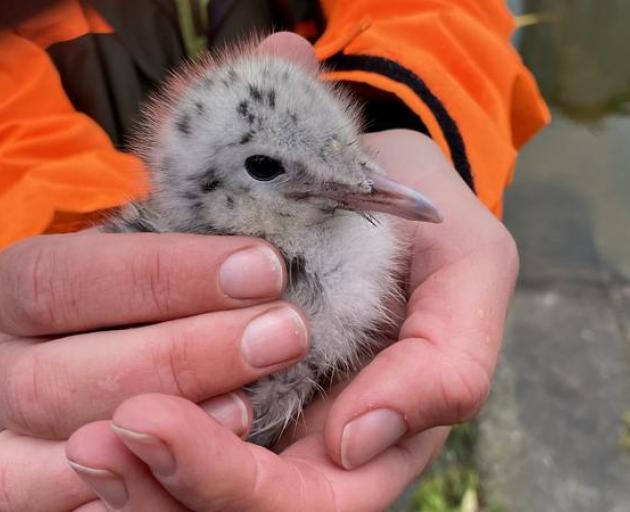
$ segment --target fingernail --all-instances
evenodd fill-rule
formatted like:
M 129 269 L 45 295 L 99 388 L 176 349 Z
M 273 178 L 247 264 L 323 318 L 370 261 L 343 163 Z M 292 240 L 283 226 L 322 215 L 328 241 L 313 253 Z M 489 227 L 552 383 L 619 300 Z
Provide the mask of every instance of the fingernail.
M 159 476 L 168 476 L 175 472 L 175 460 L 168 446 L 160 439 L 152 435 L 131 430 L 112 423 L 111 427 L 113 431 L 119 438 L 130 450 L 150 467 L 153 473 Z
M 272 249 L 264 246 L 260 246 L 252 248 L 245 249 L 230 255 L 222 264 L 219 271 L 219 284 L 222 290 L 229 296 L 236 299 L 250 299 L 272 297 L 278 296 L 283 288 L 283 277 L 282 266 L 278 256 Z
M 109 470 L 91 468 L 72 461 L 68 460 L 70 466 L 94 491 L 99 497 L 111 510 L 120 510 L 127 504 L 128 498 L 128 494 L 126 488 L 122 479 Z
M 199 404 L 200 407 L 222 425 L 233 431 L 236 435 L 241 436 L 245 433 L 249 425 L 249 412 L 245 403 L 237 394 L 232 393 L 227 395 L 212 399 Z
M 294 359 L 305 353 L 308 347 L 307 329 L 301 316 L 294 310 L 288 307 L 284 307 L 271 310 L 251 321 L 244 331 L 241 341 L 241 349 L 244 359 L 253 367 L 262 368 Z
M 408 428 L 404 418 L 400 414 L 388 409 L 376 409 L 361 416 L 347 424 L 343 430 L 341 442 L 341 464 L 346 469 L 351 469 L 362 465 L 394 444 L 407 432 Z

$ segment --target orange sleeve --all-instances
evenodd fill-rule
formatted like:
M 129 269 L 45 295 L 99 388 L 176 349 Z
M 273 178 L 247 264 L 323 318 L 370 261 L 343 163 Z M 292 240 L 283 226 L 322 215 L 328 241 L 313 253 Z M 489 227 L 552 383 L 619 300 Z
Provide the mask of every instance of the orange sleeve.
M 320 0 L 327 19 L 327 29 L 315 46 L 320 59 L 332 63 L 329 79 L 362 82 L 395 95 L 420 117 L 432 137 L 452 160 L 457 170 L 492 211 L 500 215 L 504 189 L 510 181 L 518 149 L 549 121 L 549 113 L 533 78 L 509 42 L 515 24 L 503 0 L 342 0 Z
M 0 32 L 0 249 L 19 239 L 46 231 L 65 230 L 64 222 L 74 221 L 84 214 L 120 205 L 146 190 L 146 174 L 140 161 L 134 157 L 117 151 L 104 131 L 90 118 L 76 111 L 64 93 L 57 71 L 46 53 L 40 46 L 13 32 Z

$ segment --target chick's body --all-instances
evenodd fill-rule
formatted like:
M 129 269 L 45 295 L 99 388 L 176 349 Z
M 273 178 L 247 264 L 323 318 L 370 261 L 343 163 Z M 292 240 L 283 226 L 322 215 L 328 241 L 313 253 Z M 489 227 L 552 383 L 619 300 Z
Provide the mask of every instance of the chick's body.
M 393 300 L 398 289 L 394 280 L 398 259 L 398 241 L 387 219 L 371 224 L 356 214 L 340 214 L 302 233 L 292 232 L 269 238 L 286 256 L 289 262 L 289 283 L 285 295 L 287 300 L 301 307 L 308 317 L 311 337 L 311 349 L 306 358 L 292 368 L 258 381 L 249 391 L 255 413 L 253 440 L 266 444 L 274 439 L 287 422 L 294 418 L 319 387 L 328 383 L 337 371 L 343 372 L 357 368 L 384 343 L 385 337 L 379 330 L 392 319 L 388 306 Z
M 388 307 L 399 291 L 395 281 L 401 245 L 390 218 L 361 207 L 361 201 L 378 202 L 373 183 L 382 172 L 360 147 L 356 108 L 346 97 L 308 71 L 288 61 L 243 50 L 235 56 L 218 61 L 205 60 L 174 77 L 148 107 L 135 147 L 152 173 L 153 191 L 148 199 L 128 205 L 104 227 L 113 232 L 142 231 L 251 235 L 264 238 L 279 248 L 286 260 L 290 276 L 285 298 L 303 309 L 309 320 L 311 348 L 307 357 L 295 366 L 253 383 L 247 389 L 256 416 L 250 438 L 261 444 L 271 445 L 321 386 L 326 386 L 336 372 L 355 368 L 384 341 L 378 330 L 392 318 Z

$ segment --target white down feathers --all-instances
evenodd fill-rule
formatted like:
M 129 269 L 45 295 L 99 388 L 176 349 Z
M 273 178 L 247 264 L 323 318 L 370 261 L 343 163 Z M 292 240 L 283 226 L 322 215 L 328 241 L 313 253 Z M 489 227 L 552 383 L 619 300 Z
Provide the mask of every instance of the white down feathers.
M 383 326 L 394 319 L 389 307 L 399 299 L 400 286 L 397 280 L 402 245 L 388 216 L 362 214 L 337 208 L 327 200 L 300 200 L 295 194 L 333 181 L 360 187 L 363 178 L 360 170 L 367 165 L 373 170 L 379 168 L 359 145 L 358 109 L 348 96 L 290 61 L 254 54 L 251 49 L 242 48 L 217 60 L 208 59 L 189 65 L 170 80 L 145 110 L 133 148 L 151 171 L 153 190 L 148 200 L 131 204 L 111 219 L 104 228 L 110 231 L 183 231 L 200 233 L 252 235 L 265 238 L 278 247 L 286 258 L 290 276 L 285 298 L 303 309 L 309 320 L 311 347 L 308 357 L 292 368 L 259 381 L 246 388 L 256 413 L 251 439 L 262 444 L 271 445 L 321 387 L 327 387 L 337 373 L 356 369 L 384 344 Z M 247 172 L 243 163 L 250 155 L 265 155 L 282 163 L 286 172 L 272 181 L 255 181 Z

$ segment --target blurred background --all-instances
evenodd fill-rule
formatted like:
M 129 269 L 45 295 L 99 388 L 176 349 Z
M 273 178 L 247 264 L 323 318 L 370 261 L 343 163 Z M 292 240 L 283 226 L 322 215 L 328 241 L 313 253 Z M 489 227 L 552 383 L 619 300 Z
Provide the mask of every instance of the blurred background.
M 432 512 L 630 512 L 630 0 L 512 0 L 508 1 L 520 24 L 513 42 L 538 81 L 552 111 L 553 123 L 521 152 L 514 183 L 506 196 L 505 222 L 515 236 L 521 253 L 521 274 L 506 333 L 504 349 L 490 401 L 476 422 L 456 428 L 442 457 L 429 474 L 409 490 L 392 510 Z

